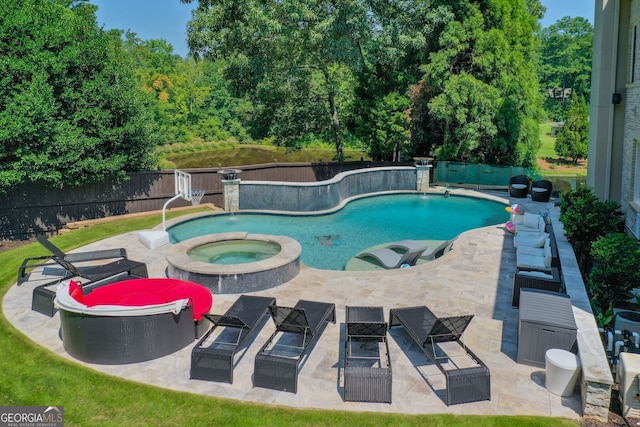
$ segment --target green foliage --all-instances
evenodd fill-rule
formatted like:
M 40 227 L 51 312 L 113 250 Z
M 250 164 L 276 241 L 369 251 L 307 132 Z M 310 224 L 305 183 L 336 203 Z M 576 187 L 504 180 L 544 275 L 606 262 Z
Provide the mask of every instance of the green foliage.
M 574 190 L 569 190 L 563 197 L 560 219 L 563 223 L 565 232 L 572 245 L 581 271 L 586 277 L 592 266 L 591 250 L 592 244 L 601 237 L 608 235 L 610 233 L 623 232 L 624 220 L 620 211 L 620 205 L 614 201 L 600 201 L 589 187 L 581 187 Z
M 555 146 L 556 153 L 562 158 L 570 158 L 576 165 L 579 159 L 587 157 L 588 151 L 589 125 L 589 112 L 584 97 L 578 96 L 572 98 L 567 114 L 564 126 L 559 133 L 556 139 Z
M 422 67 L 425 73 L 419 90 L 412 91 L 413 108 L 418 114 L 412 113 L 412 127 L 421 126 L 422 141 L 413 140 L 414 144 L 425 144 L 425 148 L 417 150 L 428 153 L 438 152 L 441 158 L 457 161 L 481 161 L 491 163 L 535 167 L 535 155 L 540 145 L 537 124 L 541 114 L 536 71 L 536 41 L 532 34 L 537 27 L 537 1 L 496 0 L 489 2 L 450 2 L 445 0 L 432 2 L 430 15 L 437 29 L 427 64 Z
M 594 298 L 590 302 L 594 315 L 598 327 L 607 328 L 613 328 L 613 322 L 616 316 L 613 311 L 612 305 L 610 305 L 604 309 L 603 309 Z
M 0 66 L 0 191 L 26 181 L 41 181 L 51 186 L 85 184 L 99 181 L 110 175 L 124 177 L 126 172 L 153 167 L 152 148 L 155 144 L 154 122 L 143 94 L 135 78 L 131 61 L 115 33 L 106 33 L 97 26 L 94 6 L 82 3 L 67 8 L 63 3 L 43 0 L 7 0 L 0 11 L 0 51 L 4 53 Z
M 590 253 L 594 263 L 594 267 L 589 276 L 589 287 L 591 296 L 601 308 L 612 306 L 616 307 L 618 303 L 627 299 L 625 293 L 636 287 L 640 286 L 640 249 L 636 239 L 623 233 L 611 233 L 597 239 L 592 245 Z
M 322 1 L 263 2 L 256 0 L 246 0 L 235 2 L 213 2 L 203 0 L 189 23 L 187 32 L 190 49 L 197 55 L 213 60 L 222 59 L 226 60 L 225 76 L 233 82 L 235 96 L 248 96 L 257 112 L 253 128 L 255 139 L 273 135 L 285 146 L 309 131 L 330 134 L 336 148 L 336 159 L 343 160 L 342 105 L 349 100 L 342 97 L 343 67 L 355 67 L 360 65 L 360 50 L 356 40 L 360 39 L 360 27 L 366 20 L 365 11 L 358 2 L 350 1 L 329 5 Z
M 409 98 L 395 93 L 391 93 L 378 100 L 372 100 L 367 110 L 367 120 L 358 120 L 359 132 L 363 138 L 371 156 L 375 160 L 382 160 L 399 161 L 403 153 L 408 152 L 408 144 L 410 140 L 406 113 L 409 107 Z
M 546 108 L 551 114 L 552 120 L 562 120 L 564 116 L 563 112 L 565 108 L 568 94 L 575 96 L 583 96 L 588 99 L 590 92 L 592 57 L 593 28 L 587 19 L 580 17 L 570 17 L 566 16 L 549 27 L 542 30 L 538 33 L 541 48 L 540 59 L 540 77 L 541 85 L 546 92 Z
M 494 119 L 500 106 L 500 102 L 498 90 L 490 85 L 486 84 L 465 72 L 458 75 L 453 75 L 446 83 L 443 93 L 433 98 L 429 105 L 434 118 L 445 123 L 443 144 L 438 153 L 438 158 L 466 162 L 485 162 L 485 156 L 491 143 L 498 131 Z

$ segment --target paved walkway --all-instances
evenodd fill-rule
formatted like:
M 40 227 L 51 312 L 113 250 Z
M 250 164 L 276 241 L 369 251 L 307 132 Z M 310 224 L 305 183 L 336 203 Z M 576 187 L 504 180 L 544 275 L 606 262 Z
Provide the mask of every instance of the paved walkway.
M 114 366 L 91 365 L 78 362 L 65 353 L 59 334 L 59 316 L 50 318 L 30 310 L 32 289 L 40 282 L 33 280 L 11 288 L 3 301 L 3 310 L 8 319 L 23 333 L 53 352 L 107 374 L 171 389 L 246 401 L 295 407 L 416 414 L 436 413 L 529 415 L 577 418 L 581 416 L 580 393 L 565 398 L 549 393 L 544 386 L 545 370 L 516 363 L 518 310 L 510 306 L 515 257 L 511 234 L 501 225 L 473 230 L 461 235 L 450 252 L 436 261 L 410 268 L 387 271 L 356 272 L 319 270 L 302 266 L 300 273 L 289 283 L 254 294 L 276 297 L 279 305 L 294 305 L 299 298 L 336 303 L 337 324 L 329 324 L 300 371 L 297 394 L 252 387 L 253 356 L 273 331 L 272 321 L 268 321 L 236 365 L 233 385 L 189 379 L 191 346 L 163 358 L 137 364 Z M 345 305 L 383 305 L 386 318 L 391 308 L 425 304 L 438 316 L 472 313 L 476 315 L 462 338 L 468 346 L 491 370 L 491 400 L 447 407 L 444 402 L 444 378 L 438 369 L 413 345 L 401 327 L 390 330 L 389 344 L 393 370 L 393 404 L 343 402 L 340 368 L 343 358 L 341 340 L 344 334 Z M 128 233 L 86 246 L 82 250 L 125 246 L 130 257 L 148 264 L 150 277 L 166 277 L 163 248 L 150 251 L 139 242 L 136 233 Z M 214 295 L 213 313 L 222 313 L 234 302 L 238 295 Z M 540 204 L 541 208 L 548 209 L 553 205 Z

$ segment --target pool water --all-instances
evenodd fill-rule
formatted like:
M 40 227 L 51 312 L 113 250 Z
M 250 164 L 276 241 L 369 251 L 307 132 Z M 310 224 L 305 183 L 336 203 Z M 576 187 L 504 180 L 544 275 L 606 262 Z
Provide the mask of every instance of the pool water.
M 405 239 L 426 240 L 448 240 L 467 230 L 506 222 L 509 218 L 504 204 L 489 200 L 461 196 L 423 195 L 404 194 L 372 197 L 357 200 L 349 203 L 341 210 L 331 214 L 310 216 L 259 214 L 212 215 L 182 222 L 168 229 L 172 243 L 209 234 L 240 231 L 257 234 L 286 235 L 298 241 L 302 247 L 301 261 L 311 267 L 330 270 L 343 270 L 346 263 L 360 252 L 373 246 Z
M 271 257 L 279 253 L 281 249 L 280 245 L 274 242 L 254 240 L 228 240 L 226 241 L 213 242 L 197 246 L 187 251 L 187 255 L 194 260 L 214 264 L 239 264 L 255 262 Z

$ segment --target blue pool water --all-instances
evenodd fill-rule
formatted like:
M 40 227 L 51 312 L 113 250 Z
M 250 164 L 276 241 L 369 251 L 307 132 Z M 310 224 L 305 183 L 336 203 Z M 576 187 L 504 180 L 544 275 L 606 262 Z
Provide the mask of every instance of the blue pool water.
M 343 270 L 346 263 L 359 252 L 376 245 L 405 239 L 426 240 L 448 240 L 470 229 L 502 223 L 509 219 L 509 215 L 505 210 L 505 205 L 494 201 L 465 197 L 430 195 L 426 196 L 407 194 L 371 197 L 351 202 L 341 210 L 331 214 L 311 216 L 301 216 L 262 214 L 213 215 L 186 221 L 169 228 L 171 242 L 175 243 L 188 239 L 209 234 L 239 231 L 260 234 L 285 235 L 298 241 L 302 247 L 301 261 L 307 265 L 318 269 Z

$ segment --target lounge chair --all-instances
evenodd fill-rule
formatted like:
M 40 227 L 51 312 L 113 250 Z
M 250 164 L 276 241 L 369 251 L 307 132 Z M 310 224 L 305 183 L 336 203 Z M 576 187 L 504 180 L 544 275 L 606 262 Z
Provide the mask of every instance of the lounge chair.
M 446 253 L 450 251 L 453 246 L 454 242 L 457 238 L 457 236 L 442 243 L 432 250 L 424 251 L 419 257 L 420 259 L 425 260 L 432 261 L 440 257 Z
M 392 269 L 401 267 L 403 264 L 414 265 L 417 260 L 424 251 L 429 248 L 425 245 L 421 245 L 407 242 L 414 242 L 416 241 L 404 241 L 395 243 L 385 247 L 371 250 L 356 255 L 357 258 L 365 259 L 370 258 L 378 262 L 378 264 L 387 269 Z M 401 254 L 397 250 L 405 250 Z M 406 246 L 408 244 L 411 246 Z
M 84 284 L 92 283 L 125 273 L 132 277 L 147 278 L 148 274 L 146 264 L 128 259 L 124 248 L 116 249 L 91 251 L 71 254 L 67 254 L 52 243 L 44 236 L 37 236 L 38 242 L 50 251 L 51 255 L 34 258 L 28 258 L 23 261 L 18 273 L 19 281 L 25 277 L 27 271 L 35 267 L 47 265 L 52 261 L 63 267 L 65 272 L 64 276 L 57 280 L 43 284 L 34 288 L 32 298 L 32 310 L 52 317 L 55 309 L 53 302 L 55 298 L 55 292 L 48 288 L 57 284 L 64 278 L 80 277 L 88 280 Z M 82 266 L 78 266 L 79 263 L 113 260 L 105 264 Z M 35 265 L 30 261 L 36 261 Z
M 425 306 L 390 309 L 390 327 L 401 325 L 412 339 L 445 376 L 446 382 L 446 405 L 450 405 L 491 399 L 489 368 L 461 341 L 462 334 L 473 318 L 473 315 L 468 315 L 438 318 Z M 474 366 L 460 367 L 455 363 L 454 358 L 447 355 L 441 356 L 444 350 L 439 343 L 454 342 L 462 347 Z
M 429 251 L 429 247 L 422 242 L 414 240 L 408 239 L 395 242 L 387 246 L 386 247 L 402 254 L 408 252 L 412 255 L 407 259 L 406 263 L 413 266 L 424 252 Z
M 325 322 L 335 322 L 335 304 L 329 303 L 300 300 L 293 308 L 273 305 L 269 306 L 269 310 L 276 329 L 257 354 L 255 358 L 254 377 L 254 386 L 296 393 L 299 367 L 309 354 L 316 341 L 320 338 Z
M 257 328 L 267 311 L 269 306 L 276 304 L 276 299 L 271 297 L 241 295 L 223 315 L 204 315 L 213 325 L 192 350 L 191 359 L 190 378 L 195 379 L 233 383 L 234 359 L 237 352 L 244 348 L 255 335 Z M 235 332 L 234 340 L 225 341 L 228 332 Z M 212 342 L 210 336 L 217 330 L 223 330 Z
M 346 306 L 346 315 L 344 341 L 343 375 L 344 379 L 344 401 L 350 401 L 391 403 L 392 395 L 392 372 L 387 337 L 387 328 L 382 307 L 362 307 Z

